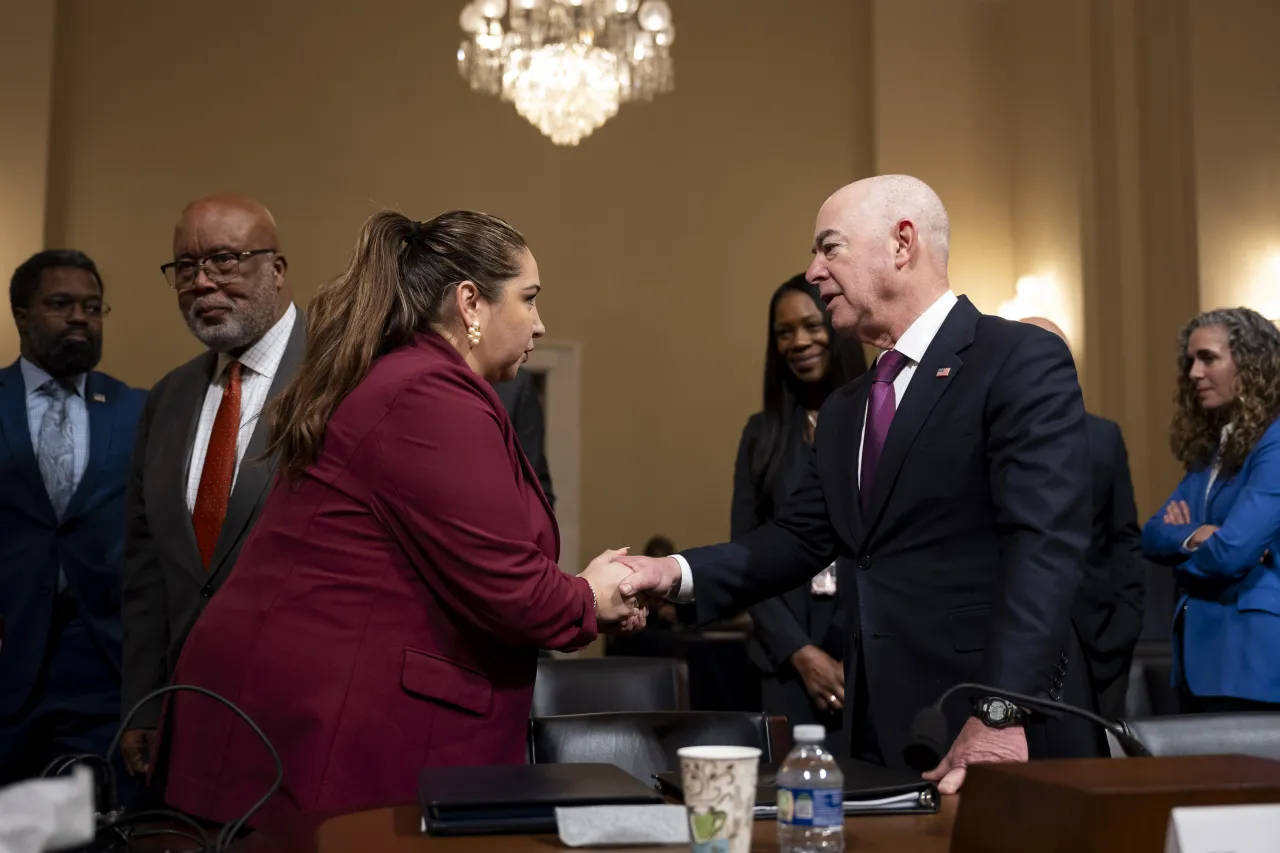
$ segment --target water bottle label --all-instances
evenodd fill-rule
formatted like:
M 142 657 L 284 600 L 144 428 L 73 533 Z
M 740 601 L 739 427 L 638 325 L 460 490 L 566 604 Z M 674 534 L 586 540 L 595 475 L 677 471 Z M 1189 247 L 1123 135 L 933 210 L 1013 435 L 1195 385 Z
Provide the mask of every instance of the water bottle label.
M 808 827 L 830 827 L 843 825 L 843 791 L 839 789 L 825 788 L 819 789 L 779 788 L 777 792 L 778 821 L 783 824 Z

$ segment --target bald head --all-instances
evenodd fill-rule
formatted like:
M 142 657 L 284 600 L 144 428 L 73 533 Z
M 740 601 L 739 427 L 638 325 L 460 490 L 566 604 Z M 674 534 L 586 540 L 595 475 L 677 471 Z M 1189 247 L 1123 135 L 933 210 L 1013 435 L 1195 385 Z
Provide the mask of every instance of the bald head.
M 1050 320 L 1042 317 L 1029 317 L 1023 319 L 1019 322 L 1038 327 L 1053 334 L 1059 338 L 1070 348 L 1070 343 L 1067 337 L 1061 328 Z
M 831 311 L 833 325 L 839 330 L 851 332 L 863 341 L 887 349 L 949 286 L 947 271 L 951 227 L 945 208 L 937 195 L 925 182 L 907 175 L 885 175 L 864 179 L 843 187 L 828 198 L 819 211 L 815 227 L 814 260 L 805 276 L 818 286 Z
M 175 262 L 203 262 L 197 274 L 178 288 L 179 305 L 192 332 L 211 350 L 238 354 L 257 342 L 287 310 L 293 298 L 286 280 L 287 262 L 282 252 L 274 218 L 266 207 L 253 198 L 237 195 L 213 195 L 186 205 L 175 226 L 173 244 Z
M 902 220 L 912 223 L 929 255 L 945 274 L 949 253 L 950 229 L 949 217 L 941 200 L 928 184 L 909 175 L 882 175 L 859 180 L 842 188 L 832 195 L 824 205 L 824 209 L 831 206 L 835 215 L 855 227 L 866 228 L 874 234 L 891 235 Z
M 174 252 L 177 258 L 183 249 L 194 248 L 185 244 L 193 239 L 199 240 L 202 232 L 216 231 L 219 239 L 238 239 L 237 245 L 254 243 L 256 248 L 280 249 L 275 219 L 267 208 L 255 199 L 243 195 L 224 194 L 205 197 L 192 202 L 184 208 L 175 227 Z M 179 242 L 185 243 L 180 249 Z

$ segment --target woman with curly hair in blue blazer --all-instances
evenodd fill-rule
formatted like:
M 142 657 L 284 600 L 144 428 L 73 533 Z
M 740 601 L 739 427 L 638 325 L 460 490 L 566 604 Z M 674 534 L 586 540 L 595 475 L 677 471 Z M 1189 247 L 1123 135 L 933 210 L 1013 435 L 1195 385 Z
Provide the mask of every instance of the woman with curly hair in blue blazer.
M 1280 332 L 1273 323 L 1250 309 L 1211 310 L 1195 318 L 1181 331 L 1179 388 L 1172 437 L 1173 450 L 1187 472 L 1167 503 L 1143 528 L 1143 547 L 1149 559 L 1173 566 L 1182 591 L 1174 627 L 1174 678 L 1187 712 L 1280 710 L 1280 572 L 1275 559 L 1280 528 Z

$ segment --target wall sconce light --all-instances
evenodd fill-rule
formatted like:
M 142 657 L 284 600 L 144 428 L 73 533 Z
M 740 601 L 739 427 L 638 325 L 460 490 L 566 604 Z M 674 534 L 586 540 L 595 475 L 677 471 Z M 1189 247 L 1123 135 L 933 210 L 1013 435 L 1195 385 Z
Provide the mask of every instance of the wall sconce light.
M 1252 302 L 1256 305 L 1259 312 L 1280 326 L 1280 252 L 1276 252 L 1264 261 L 1259 274 L 1256 278 L 1253 288 L 1254 298 Z
M 1022 276 L 1016 281 L 1014 297 L 1001 303 L 997 310 L 997 314 L 1005 319 L 1018 320 L 1030 317 L 1042 317 L 1052 321 L 1060 326 L 1069 338 L 1073 338 L 1075 330 L 1065 303 L 1060 286 L 1054 276 L 1048 274 Z

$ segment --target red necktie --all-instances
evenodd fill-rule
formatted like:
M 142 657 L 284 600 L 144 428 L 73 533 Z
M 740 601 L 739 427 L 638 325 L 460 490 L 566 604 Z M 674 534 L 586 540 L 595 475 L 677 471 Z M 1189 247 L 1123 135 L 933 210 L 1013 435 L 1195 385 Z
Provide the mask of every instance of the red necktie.
M 227 369 L 228 377 L 213 425 L 205 457 L 192 518 L 198 545 L 205 568 L 209 567 L 225 517 L 236 467 L 237 441 L 240 421 L 241 395 L 241 364 L 232 360 Z

